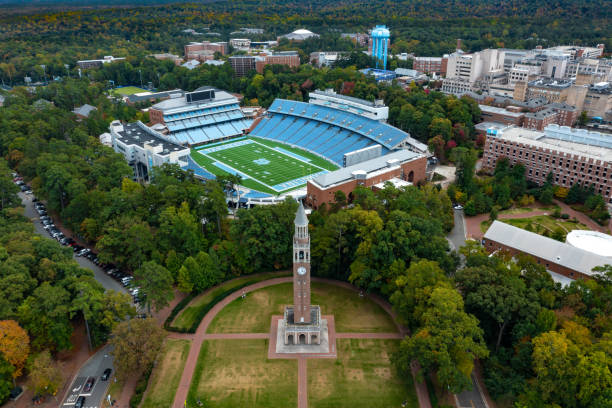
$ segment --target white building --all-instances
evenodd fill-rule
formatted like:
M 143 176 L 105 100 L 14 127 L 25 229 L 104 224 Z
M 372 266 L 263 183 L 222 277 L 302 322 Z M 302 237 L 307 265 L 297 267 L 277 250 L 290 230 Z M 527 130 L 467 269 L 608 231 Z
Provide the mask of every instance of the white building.
M 448 56 L 446 76 L 442 86 L 442 91 L 446 93 L 450 93 L 459 95 L 479 88 L 477 81 L 484 81 L 490 83 L 500 83 L 505 79 L 504 64 L 504 51 L 496 49 L 487 49 L 476 53 L 468 54 L 458 51 Z
M 374 102 L 370 102 L 365 100 L 339 94 L 329 89 L 324 91 L 319 90 L 309 93 L 309 103 L 341 110 L 364 116 L 368 118 L 382 122 L 387 122 L 389 112 L 389 108 L 385 106 L 382 100 L 378 100 Z
M 119 153 L 123 154 L 127 162 L 134 170 L 134 178 L 137 180 L 147 181 L 153 167 L 159 166 L 165 163 L 177 164 L 181 167 L 186 167 L 191 148 L 182 146 L 171 141 L 161 134 L 153 130 L 139 121 L 134 123 L 123 125 L 117 120 L 111 123 L 110 127 L 111 143 L 114 150 Z

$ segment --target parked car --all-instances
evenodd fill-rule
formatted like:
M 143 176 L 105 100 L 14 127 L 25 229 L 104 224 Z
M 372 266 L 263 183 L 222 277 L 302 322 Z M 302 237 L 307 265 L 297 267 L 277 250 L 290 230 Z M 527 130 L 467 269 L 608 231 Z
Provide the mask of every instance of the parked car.
M 106 368 L 108 369 L 105 369 L 100 379 L 103 381 L 107 381 L 109 378 L 111 374 L 112 370 L 110 368 Z
M 78 253 L 79 252 L 83 249 L 85 249 L 82 246 L 78 245 L 73 245 L 73 251 Z
M 88 248 L 84 248 L 76 254 L 78 255 L 76 256 L 84 256 L 90 252 L 92 251 Z
M 95 378 L 93 377 L 89 377 L 84 386 L 83 391 L 85 392 L 89 392 L 91 391 L 93 387 L 95 382 Z
M 75 408 L 83 408 L 85 403 L 85 397 L 83 396 L 79 396 L 75 404 Z

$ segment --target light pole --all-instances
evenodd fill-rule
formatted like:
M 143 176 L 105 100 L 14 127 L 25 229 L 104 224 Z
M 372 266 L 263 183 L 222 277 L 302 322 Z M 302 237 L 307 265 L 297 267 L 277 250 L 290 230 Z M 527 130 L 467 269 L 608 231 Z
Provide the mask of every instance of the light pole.
M 70 78 L 69 68 L 69 64 L 64 64 L 64 66 L 66 69 L 68 78 Z
M 140 81 L 141 88 L 143 88 L 142 74 L 141 69 L 139 69 Z

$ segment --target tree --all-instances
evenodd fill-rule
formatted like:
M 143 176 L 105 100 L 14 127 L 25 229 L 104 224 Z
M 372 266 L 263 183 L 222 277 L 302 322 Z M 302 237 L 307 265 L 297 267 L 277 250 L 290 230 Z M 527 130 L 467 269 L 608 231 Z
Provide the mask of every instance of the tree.
M 8 398 L 12 389 L 14 388 L 14 377 L 13 375 L 14 371 L 14 367 L 3 358 L 0 355 L 0 403 L 4 403 Z
M 404 339 L 396 356 L 396 363 L 401 371 L 409 373 L 411 361 L 416 359 L 426 371 L 435 372 L 440 385 L 454 393 L 472 388 L 471 374 L 474 358 L 484 358 L 489 354 L 482 337 L 483 332 L 478 326 L 478 321 L 475 317 L 464 312 L 462 296 L 453 288 L 435 288 L 427 302 L 428 307 L 421 319 L 421 328 L 410 337 Z
M 520 276 L 520 271 L 511 263 L 500 262 L 496 267 L 483 265 L 465 268 L 457 272 L 456 279 L 459 287 L 465 298 L 466 307 L 468 311 L 475 314 L 487 328 L 490 323 L 496 328 L 495 335 L 491 336 L 495 343 L 495 350 L 499 349 L 506 327 L 515 319 L 528 308 L 529 297 L 527 293 L 526 286 Z
M 205 252 L 201 252 L 194 258 L 189 256 L 185 261 L 179 271 L 179 275 L 178 281 L 181 291 L 186 292 L 196 291 L 201 292 L 210 287 L 220 282 L 223 276 L 209 254 Z
M 469 193 L 473 187 L 473 179 L 477 157 L 474 151 L 463 147 L 458 147 L 453 150 L 452 155 L 453 160 L 456 166 L 456 182 L 459 188 Z
M 14 367 L 13 378 L 17 378 L 21 375 L 29 354 L 30 346 L 30 342 L 29 337 L 26 331 L 20 327 L 18 323 L 13 320 L 2 320 L 0 323 L 0 352 L 6 361 Z
M 118 379 L 122 381 L 127 378 L 137 377 L 154 362 L 161 348 L 165 334 L 152 317 L 145 319 L 132 319 L 120 323 L 114 328 L 111 336 L 110 343 L 113 347 L 112 353 Z
M 168 305 L 173 298 L 173 279 L 171 273 L 164 267 L 158 264 L 154 261 L 148 261 L 143 264 L 141 268 L 137 269 L 134 274 L 136 282 L 142 292 L 145 296 L 145 301 L 150 312 L 151 304 L 157 312 Z
M 585 126 L 588 122 L 588 115 L 586 111 L 582 111 L 579 116 L 577 122 L 579 126 Z
M 58 364 L 53 360 L 49 351 L 45 350 L 35 356 L 28 367 L 29 379 L 34 389 L 35 393 L 46 395 L 44 394 L 56 395 L 57 392 L 63 381 L 63 377 L 62 372 Z

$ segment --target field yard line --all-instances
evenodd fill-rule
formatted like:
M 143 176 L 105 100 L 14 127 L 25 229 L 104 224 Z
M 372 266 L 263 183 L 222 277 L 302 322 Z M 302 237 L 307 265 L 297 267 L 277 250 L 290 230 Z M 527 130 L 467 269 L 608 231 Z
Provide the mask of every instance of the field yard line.
M 301 162 L 308 165 L 319 168 L 320 169 L 326 171 L 330 171 L 326 169 L 312 163 L 307 162 L 299 159 L 298 158 L 287 155 L 280 151 L 278 151 L 264 144 L 260 143 L 256 140 L 251 139 L 253 142 L 267 148 L 268 149 L 275 151 L 274 152 L 282 154 L 293 159 Z
M 254 177 L 249 175 L 248 174 L 238 170 L 224 162 L 223 163 L 224 165 L 238 173 L 263 185 L 279 193 L 284 190 L 280 191 Z M 218 162 L 219 160 L 207 155 L 207 154 L 203 153 L 199 150 L 198 153 L 214 161 Z

